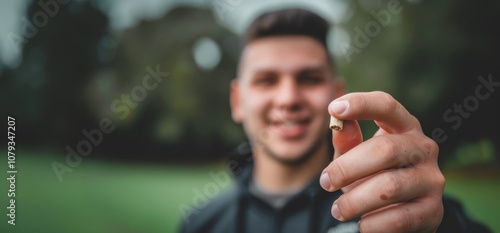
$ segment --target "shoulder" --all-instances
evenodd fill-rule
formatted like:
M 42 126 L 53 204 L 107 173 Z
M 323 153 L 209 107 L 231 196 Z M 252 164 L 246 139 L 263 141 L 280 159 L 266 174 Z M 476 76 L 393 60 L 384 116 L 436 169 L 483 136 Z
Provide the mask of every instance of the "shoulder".
M 221 226 L 229 226 L 232 218 L 231 217 L 236 215 L 240 191 L 234 186 L 210 200 L 206 197 L 202 197 L 198 199 L 193 199 L 193 206 L 186 206 L 180 207 L 179 206 L 182 218 L 182 222 L 180 232 L 184 233 L 207 232 L 215 232 L 214 229 Z

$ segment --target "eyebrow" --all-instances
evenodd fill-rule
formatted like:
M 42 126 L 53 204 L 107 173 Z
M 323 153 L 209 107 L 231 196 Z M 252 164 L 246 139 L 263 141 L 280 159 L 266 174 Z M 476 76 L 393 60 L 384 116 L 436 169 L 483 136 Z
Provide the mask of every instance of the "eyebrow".
M 326 67 L 320 66 L 316 66 L 314 67 L 308 67 L 304 69 L 302 69 L 295 73 L 298 75 L 301 75 L 309 73 L 322 73 L 327 71 Z
M 293 74 L 296 75 L 302 75 L 310 73 L 319 73 L 326 72 L 328 68 L 321 65 L 316 65 L 318 66 L 312 66 L 306 67 L 293 71 Z M 270 74 L 279 72 L 279 70 L 267 68 L 261 68 L 263 69 L 258 69 L 254 74 L 254 75 L 265 74 Z

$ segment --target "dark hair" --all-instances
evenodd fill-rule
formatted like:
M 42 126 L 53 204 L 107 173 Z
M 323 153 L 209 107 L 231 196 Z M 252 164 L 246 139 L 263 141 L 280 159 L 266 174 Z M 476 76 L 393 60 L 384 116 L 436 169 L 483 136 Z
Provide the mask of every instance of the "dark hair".
M 316 40 L 322 44 L 326 50 L 328 55 L 327 43 L 326 40 L 330 24 L 324 19 L 318 15 L 310 11 L 302 9 L 284 9 L 282 10 L 272 11 L 263 14 L 256 18 L 243 34 L 242 42 L 244 46 L 258 39 L 267 37 L 289 35 L 307 36 Z

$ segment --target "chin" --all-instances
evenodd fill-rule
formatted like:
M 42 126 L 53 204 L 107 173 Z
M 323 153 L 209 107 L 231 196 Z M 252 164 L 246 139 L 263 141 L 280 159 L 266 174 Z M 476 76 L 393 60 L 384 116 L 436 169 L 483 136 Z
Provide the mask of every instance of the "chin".
M 279 152 L 273 155 L 280 160 L 284 161 L 288 161 L 290 162 L 303 160 L 304 157 L 306 157 L 306 153 L 302 153 L 298 154 L 297 151 L 292 152 L 294 153 L 286 153 L 288 152 L 279 153 Z
M 264 149 L 268 155 L 273 159 L 281 163 L 289 165 L 294 165 L 294 166 L 302 164 L 309 160 L 315 154 L 319 147 L 319 143 L 315 143 L 308 146 L 300 146 L 280 145 L 280 148 L 274 148 L 265 146 Z

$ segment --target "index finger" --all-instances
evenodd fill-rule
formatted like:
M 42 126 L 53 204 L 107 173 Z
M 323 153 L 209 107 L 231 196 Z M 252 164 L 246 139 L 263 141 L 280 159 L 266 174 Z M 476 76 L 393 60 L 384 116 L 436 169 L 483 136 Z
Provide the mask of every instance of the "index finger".
M 414 130 L 422 131 L 420 125 L 417 119 L 413 116 L 397 101 L 390 95 L 386 93 L 378 91 L 373 92 L 353 93 L 347 94 L 335 100 L 328 106 L 328 110 L 331 115 L 337 118 L 347 120 L 374 120 L 380 128 L 389 133 L 402 133 Z

